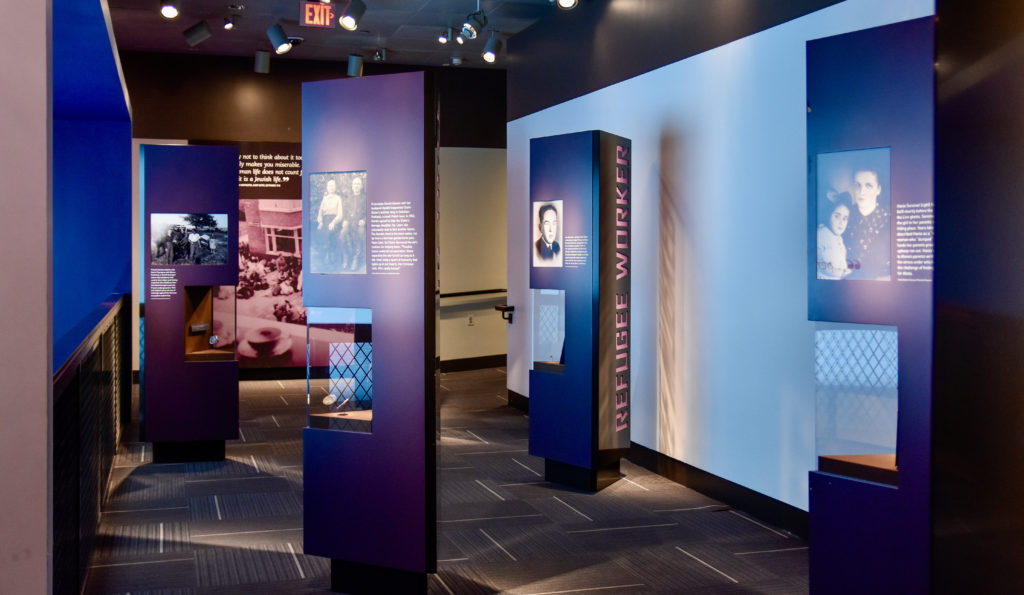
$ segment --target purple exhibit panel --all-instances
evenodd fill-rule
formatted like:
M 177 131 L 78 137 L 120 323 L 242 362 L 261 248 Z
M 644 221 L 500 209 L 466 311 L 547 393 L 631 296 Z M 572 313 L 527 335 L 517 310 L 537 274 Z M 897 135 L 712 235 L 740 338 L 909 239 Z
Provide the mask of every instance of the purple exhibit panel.
M 312 427 L 304 429 L 304 531 L 305 553 L 332 558 L 334 586 L 354 590 L 369 576 L 403 576 L 425 586 L 425 575 L 436 568 L 435 431 L 434 221 L 432 96 L 423 72 L 304 83 L 303 88 L 303 223 L 303 301 L 306 307 L 366 309 L 372 322 L 372 432 L 358 432 Z
M 238 435 L 238 367 L 232 352 L 216 359 L 187 358 L 186 338 L 189 332 L 186 316 L 190 299 L 205 289 L 237 284 L 238 150 L 230 146 L 147 146 L 142 147 L 141 162 L 142 197 L 145 220 L 144 246 L 146 246 L 143 386 L 141 415 L 145 440 L 157 443 L 186 443 L 236 439 Z
M 531 140 L 530 170 L 531 230 L 533 234 L 530 246 L 530 280 L 534 295 L 534 365 L 530 372 L 530 453 L 545 458 L 547 478 L 594 490 L 605 481 L 595 480 L 597 472 L 608 468 L 617 480 L 618 460 L 630 443 L 629 391 L 630 207 L 630 141 L 605 132 L 590 131 Z M 557 328 L 560 332 L 550 340 L 542 337 Z
M 810 533 L 812 538 L 810 580 L 812 592 L 926 592 L 928 588 L 931 449 L 932 300 L 934 81 L 934 23 L 930 17 L 807 42 L 808 228 L 808 316 L 811 321 L 896 325 L 898 366 L 895 487 L 865 480 L 853 469 L 846 474 L 810 472 Z M 864 530 L 866 519 L 870 520 L 871 531 Z

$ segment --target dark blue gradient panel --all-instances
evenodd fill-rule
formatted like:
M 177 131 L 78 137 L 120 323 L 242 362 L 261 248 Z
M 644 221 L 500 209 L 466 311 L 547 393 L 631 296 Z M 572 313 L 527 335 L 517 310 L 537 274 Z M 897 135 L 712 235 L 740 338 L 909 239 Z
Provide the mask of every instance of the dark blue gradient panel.
M 144 145 L 140 164 L 146 229 L 144 234 L 146 299 L 143 384 L 144 388 L 143 423 L 146 441 L 155 442 L 181 442 L 237 439 L 238 434 L 238 361 L 185 361 L 185 304 L 187 287 L 236 286 L 238 277 L 238 149 L 230 146 L 160 146 Z M 152 213 L 206 213 L 227 215 L 227 254 L 224 265 L 155 265 L 150 257 Z M 163 292 L 153 292 L 154 283 L 162 284 Z
M 594 447 L 594 352 L 597 324 L 597 275 L 594 246 L 597 241 L 597 213 L 594 209 L 598 170 L 595 163 L 597 132 L 584 132 L 530 140 L 530 203 L 561 203 L 560 215 L 562 266 L 530 266 L 531 288 L 565 290 L 565 326 L 564 365 L 561 371 L 530 370 L 530 410 L 529 449 L 531 454 L 585 468 L 591 468 Z M 565 237 L 588 237 L 585 264 L 573 266 L 566 254 Z M 521 256 L 537 263 L 537 257 L 534 253 Z M 540 233 L 538 221 L 530 226 Z M 531 251 L 536 252 L 535 242 L 530 242 Z
M 432 339 L 433 314 L 426 316 L 427 295 L 433 305 L 433 215 L 432 171 L 433 154 L 427 150 L 432 125 L 426 108 L 427 80 L 422 72 L 304 83 L 302 95 L 302 118 L 304 239 L 314 238 L 308 227 L 316 224 L 316 212 L 310 210 L 324 200 L 323 174 L 331 172 L 365 172 L 364 269 L 325 273 L 313 272 L 310 241 L 303 242 L 303 301 L 305 306 L 372 310 L 373 396 L 372 432 L 365 433 L 306 427 L 304 431 L 304 541 L 307 554 L 382 568 L 419 573 L 432 572 L 436 565 L 433 451 L 434 430 L 432 352 L 428 353 L 425 337 Z M 355 203 L 340 182 L 335 190 L 342 196 L 342 207 Z
M 810 484 L 811 582 L 811 592 L 928 592 L 929 560 L 931 448 L 932 299 L 934 84 L 934 24 L 930 17 L 807 42 L 808 223 L 807 227 L 808 315 L 810 320 L 897 326 L 898 336 L 897 488 L 843 476 L 811 471 Z M 829 226 L 831 203 L 849 201 L 850 227 L 858 226 L 862 233 L 843 232 L 843 240 L 852 270 L 833 279 L 820 269 L 819 226 Z M 889 264 L 869 263 L 887 243 Z M 870 208 L 862 210 L 859 200 L 887 211 L 888 222 Z M 863 531 L 868 518 L 873 531 Z

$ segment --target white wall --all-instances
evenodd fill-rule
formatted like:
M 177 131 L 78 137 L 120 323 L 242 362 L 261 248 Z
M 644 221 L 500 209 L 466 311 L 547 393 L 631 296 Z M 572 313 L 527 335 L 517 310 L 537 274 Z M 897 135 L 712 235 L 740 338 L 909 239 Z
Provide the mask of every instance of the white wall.
M 813 323 L 807 322 L 805 41 L 932 14 L 934 0 L 850 0 L 507 124 L 509 255 L 524 255 L 509 261 L 509 300 L 521 316 L 508 332 L 508 389 L 528 396 L 529 340 L 528 212 L 529 138 L 600 128 L 633 139 L 632 440 L 637 443 L 802 509 L 808 508 L 807 472 L 815 467 Z
M 442 147 L 439 156 L 439 200 L 440 286 L 442 294 L 505 288 L 507 284 L 506 271 L 506 149 Z M 494 308 L 494 304 L 505 303 L 505 294 L 441 298 L 440 345 L 441 361 L 504 354 L 506 349 L 506 323 Z
M 0 400 L 3 412 L 0 422 L 0 577 L 0 591 L 7 593 L 48 593 L 50 586 L 51 525 L 50 463 L 52 388 L 52 266 L 50 172 L 51 163 L 50 4 L 48 0 L 19 6 L 17 18 L 4 20 L 0 33 L 17 51 L 0 53 L 0 85 L 4 96 L 0 119 L 0 184 L 4 188 L 0 204 L 7 225 L 0 237 L 0 252 L 3 256 L 0 302 L 7 314 L 3 323 L 4 339 L 0 344 Z

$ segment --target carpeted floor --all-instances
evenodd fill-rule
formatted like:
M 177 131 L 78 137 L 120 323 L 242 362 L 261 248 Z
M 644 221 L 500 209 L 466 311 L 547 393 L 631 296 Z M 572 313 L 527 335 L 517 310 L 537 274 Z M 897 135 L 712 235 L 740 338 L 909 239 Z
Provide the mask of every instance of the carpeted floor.
M 528 454 L 528 418 L 506 405 L 503 368 L 443 374 L 441 382 L 441 440 L 438 446 L 438 573 L 428 580 L 431 594 L 532 593 L 807 593 L 808 589 L 807 542 L 623 460 L 621 480 L 597 494 L 583 493 L 543 481 L 543 461 Z M 302 553 L 302 428 L 305 422 L 305 380 L 242 381 L 240 389 L 241 439 L 227 444 L 227 460 L 215 463 L 153 464 L 149 444 L 126 442 L 118 455 L 85 588 L 87 594 L 325 593 L 329 584 L 329 561 Z

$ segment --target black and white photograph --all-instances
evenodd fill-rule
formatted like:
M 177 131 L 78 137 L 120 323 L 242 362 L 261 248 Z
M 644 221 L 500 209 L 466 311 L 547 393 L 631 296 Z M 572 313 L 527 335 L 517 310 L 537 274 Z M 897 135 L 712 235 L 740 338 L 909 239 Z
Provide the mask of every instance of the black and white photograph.
M 228 214 L 190 213 L 152 213 L 150 218 L 151 264 L 156 265 L 222 265 L 227 263 L 228 249 Z
M 866 280 L 887 281 L 891 279 L 892 250 L 891 245 L 890 148 L 875 148 L 821 154 L 817 155 L 817 220 L 816 243 L 816 278 L 823 280 Z
M 563 267 L 562 240 L 562 200 L 533 202 L 533 267 Z
M 366 171 L 311 173 L 309 179 L 310 188 L 309 197 L 310 272 L 317 274 L 364 274 L 366 270 Z

